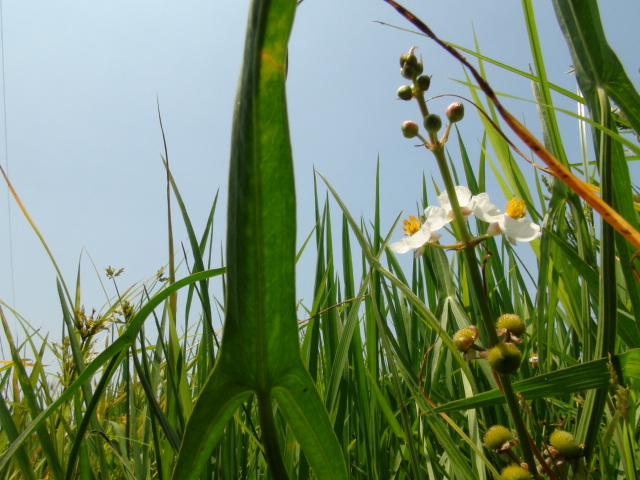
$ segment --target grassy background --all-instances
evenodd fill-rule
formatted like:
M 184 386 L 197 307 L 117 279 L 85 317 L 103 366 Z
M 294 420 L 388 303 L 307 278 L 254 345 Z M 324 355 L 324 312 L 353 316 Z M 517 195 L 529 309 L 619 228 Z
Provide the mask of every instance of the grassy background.
M 228 230 L 226 263 L 211 243 L 216 200 L 203 232 L 195 232 L 176 186 L 168 175 L 168 186 L 180 209 L 167 217 L 170 226 L 179 214 L 190 235 L 190 252 L 170 256 L 167 271 L 136 290 L 119 291 L 116 271 L 111 277 L 117 294 L 108 311 L 96 313 L 83 312 L 79 277 L 73 289 L 60 276 L 58 290 L 67 333 L 63 345 L 54 345 L 5 306 L 1 317 L 13 359 L 2 368 L 0 414 L 0 476 L 7 478 L 170 478 L 174 470 L 208 478 L 481 478 L 497 478 L 506 461 L 483 447 L 482 436 L 492 424 L 514 425 L 491 369 L 482 361 L 469 362 L 453 347 L 452 336 L 458 329 L 477 324 L 484 345 L 488 335 L 480 319 L 479 301 L 461 253 L 430 249 L 405 272 L 385 245 L 395 233 L 381 230 L 379 182 L 370 219 L 354 218 L 325 178 L 317 177 L 315 228 L 302 248 L 316 255 L 314 299 L 299 305 L 295 316 L 292 209 L 264 194 L 279 188 L 285 198 L 293 193 L 293 184 L 281 175 L 291 164 L 286 117 L 260 114 L 285 111 L 283 73 L 268 66 L 281 65 L 289 28 L 274 18 L 293 18 L 292 2 L 275 2 L 272 11 L 254 3 L 256 29 L 248 33 L 240 104 L 251 106 L 236 113 L 233 162 L 237 189 L 230 188 L 230 202 L 239 212 Z M 633 247 L 594 214 L 572 190 L 559 181 L 521 171 L 504 137 L 485 119 L 484 149 L 473 158 L 461 135 L 452 134 L 463 155 L 449 160 L 459 184 L 467 184 L 475 194 L 483 191 L 489 176 L 497 178 L 506 196 L 525 198 L 532 218 L 544 226 L 544 236 L 530 245 L 538 265 L 520 261 L 527 244 L 514 247 L 501 237 L 488 240 L 475 253 L 483 269 L 487 301 L 494 313 L 518 313 L 528 325 L 522 350 L 525 360 L 514 380 L 514 389 L 522 394 L 521 412 L 536 449 L 543 455 L 548 436 L 559 424 L 584 444 L 585 458 L 551 470 L 556 478 L 636 478 L 638 474 L 637 382 L 640 374 L 639 325 L 640 292 L 632 265 Z M 546 78 L 531 3 L 523 0 L 534 61 L 530 77 L 539 109 L 545 147 L 602 192 L 600 196 L 637 227 L 627 162 L 640 154 L 635 137 L 619 133 L 621 124 L 640 132 L 640 101 L 603 38 L 595 2 L 557 2 L 558 18 L 567 36 L 583 98 L 557 88 Z M 587 107 L 589 114 L 575 118 L 585 131 L 583 163 L 567 160 L 553 105 L 554 90 Z M 492 103 L 469 81 L 470 95 L 498 126 L 503 124 Z M 60 362 L 59 373 L 52 377 L 40 360 L 46 350 L 54 351 Z M 423 192 L 415 192 L 423 207 L 435 200 L 434 186 L 425 178 Z M 13 342 L 8 315 L 22 321 L 24 341 Z M 213 318 L 226 316 L 224 337 L 213 330 Z M 213 296 L 213 281 L 220 281 L 227 300 Z M 283 165 L 272 165 L 269 155 L 277 146 Z M 299 396 L 295 381 L 314 392 L 309 398 Z M 175 278 L 179 263 L 188 271 L 182 280 Z M 610 97 L 621 110 L 613 114 Z M 477 57 L 481 73 L 485 59 Z

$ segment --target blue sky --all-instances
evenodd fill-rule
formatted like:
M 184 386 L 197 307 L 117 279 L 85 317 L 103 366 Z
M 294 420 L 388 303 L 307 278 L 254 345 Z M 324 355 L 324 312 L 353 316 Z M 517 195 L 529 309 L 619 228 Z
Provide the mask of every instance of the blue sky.
M 167 261 L 164 171 L 160 159 L 163 148 L 155 101 L 160 102 L 172 170 L 198 232 L 203 226 L 216 191 L 220 191 L 214 242 L 221 247 L 224 236 L 231 112 L 240 68 L 248 1 L 82 1 L 39 0 L 27 2 L 5 1 L 2 5 L 6 124 L 0 128 L 0 161 L 52 251 L 69 285 L 73 288 L 80 262 L 83 301 L 88 311 L 106 304 L 92 261 L 101 276 L 107 266 L 126 269 L 118 281 L 121 290 L 153 276 Z M 298 196 L 298 239 L 303 241 L 313 226 L 313 168 L 321 172 L 335 187 L 356 218 L 372 219 L 376 161 L 380 160 L 383 227 L 389 229 L 399 212 L 413 213 L 420 196 L 422 174 L 441 180 L 429 156 L 401 136 L 399 126 L 405 120 L 418 120 L 417 106 L 396 100 L 396 89 L 404 83 L 398 72 L 398 55 L 416 44 L 424 58 L 425 73 L 433 75 L 430 94 L 468 94 L 455 80 L 463 78 L 462 68 L 430 40 L 374 22 L 381 21 L 410 29 L 410 25 L 381 0 L 305 0 L 298 10 L 290 45 L 288 97 Z M 25 219 L 9 196 L 3 182 L 0 197 L 0 299 L 23 315 L 30 323 L 57 338 L 61 330 L 61 317 L 53 267 Z M 475 32 L 483 54 L 527 71 L 531 58 L 519 1 L 429 0 L 404 2 L 443 39 L 472 48 Z M 606 33 L 637 86 L 640 62 L 636 45 L 627 38 L 640 17 L 640 3 L 635 0 L 600 1 Z M 575 91 L 567 50 L 549 2 L 534 2 L 550 79 Z M 529 81 L 488 67 L 488 79 L 496 91 L 531 99 Z M 474 159 L 482 129 L 470 113 L 459 126 Z M 536 131 L 535 109 L 527 102 L 507 99 L 506 106 Z M 298 277 L 313 277 L 313 258 L 303 258 Z M 566 120 L 566 138 L 578 146 L 574 124 Z M 443 111 L 452 99 L 434 100 L 431 111 Z M 298 296 L 311 300 L 310 286 L 301 281 Z M 177 218 L 176 239 L 187 240 Z M 498 205 L 504 200 L 497 188 L 492 192 Z

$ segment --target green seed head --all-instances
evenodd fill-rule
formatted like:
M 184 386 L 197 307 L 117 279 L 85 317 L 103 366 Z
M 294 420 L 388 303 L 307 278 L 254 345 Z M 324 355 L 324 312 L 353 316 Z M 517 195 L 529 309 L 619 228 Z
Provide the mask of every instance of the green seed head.
M 515 314 L 502 314 L 498 319 L 496 325 L 497 329 L 505 329 L 514 335 L 519 337 L 525 332 L 526 326 L 524 322 L 521 317 Z
M 550 436 L 549 440 L 551 445 L 557 450 L 559 454 L 568 459 L 573 458 L 578 458 L 581 454 L 581 449 L 574 437 L 571 433 L 557 428 Z
M 474 326 L 461 329 L 454 334 L 453 338 L 453 342 L 455 346 L 458 350 L 462 352 L 466 352 L 473 346 L 475 341 L 478 339 L 479 335 L 478 329 Z
M 501 343 L 492 348 L 489 352 L 487 359 L 492 369 L 500 374 L 509 374 L 514 375 L 517 373 L 520 366 L 522 356 L 520 351 L 514 344 L 508 343 Z
M 530 472 L 518 465 L 511 465 L 503 469 L 501 475 L 501 480 L 529 480 L 533 478 Z
M 413 97 L 413 92 L 411 86 L 407 85 L 404 85 L 399 88 L 397 92 L 398 97 L 403 100 L 407 101 L 412 99 Z
M 501 425 L 494 425 L 487 430 L 484 437 L 484 442 L 487 448 L 491 450 L 501 450 L 505 444 L 511 440 L 511 434 L 509 430 L 505 427 Z
M 464 104 L 458 101 L 453 103 L 447 108 L 446 113 L 448 119 L 450 123 L 454 123 L 459 121 L 463 119 L 464 115 Z
M 412 121 L 406 121 L 402 123 L 401 129 L 403 134 L 405 138 L 413 138 L 417 136 L 419 129 L 418 125 L 414 122 Z
M 437 133 L 441 129 L 442 125 L 442 121 L 440 116 L 434 114 L 430 114 L 424 117 L 424 125 L 426 129 L 429 133 Z

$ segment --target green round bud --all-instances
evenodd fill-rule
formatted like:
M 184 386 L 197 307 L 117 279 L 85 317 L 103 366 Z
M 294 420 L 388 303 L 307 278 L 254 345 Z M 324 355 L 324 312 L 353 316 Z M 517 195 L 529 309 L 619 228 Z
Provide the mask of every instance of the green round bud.
M 416 55 L 412 53 L 413 49 L 411 49 L 411 52 L 406 54 L 402 54 L 400 57 L 400 66 L 403 67 L 406 65 L 410 65 L 415 66 L 418 62 L 417 56 Z
M 450 123 L 456 123 L 464 118 L 464 104 L 458 101 L 453 103 L 447 108 L 446 113 L 448 119 Z
M 402 134 L 403 132 L 404 137 L 409 138 L 413 138 L 417 136 L 419 129 L 419 127 L 415 122 L 411 121 L 405 121 L 401 126 Z
M 501 475 L 501 480 L 530 480 L 533 478 L 530 472 L 518 465 L 514 465 L 503 468 Z
M 424 125 L 426 129 L 429 133 L 437 133 L 441 129 L 442 125 L 442 121 L 440 116 L 434 114 L 430 114 L 424 117 Z
M 466 352 L 472 347 L 479 336 L 478 330 L 475 326 L 471 326 L 459 330 L 454 334 L 453 338 L 453 342 L 455 346 L 458 350 L 462 352 Z
M 417 76 L 422 74 L 424 69 L 424 67 L 422 62 L 417 62 L 414 68 L 415 68 L 415 72 L 414 76 Z
M 492 348 L 489 352 L 487 358 L 489 364 L 493 370 L 500 374 L 508 374 L 515 375 L 519 369 L 522 357 L 520 350 L 513 344 L 509 343 L 501 343 Z
M 484 437 L 484 441 L 485 445 L 488 449 L 497 451 L 502 449 L 505 444 L 511 440 L 511 432 L 505 427 L 501 425 L 494 425 L 487 430 Z
M 498 319 L 495 326 L 499 329 L 505 329 L 514 335 L 519 337 L 525 332 L 526 326 L 524 322 L 521 317 L 515 314 L 502 314 Z
M 401 68 L 400 72 L 403 77 L 410 80 L 414 78 L 417 75 L 416 70 L 416 66 L 408 63 L 404 63 L 406 64 Z
M 571 433 L 561 429 L 557 429 L 550 435 L 549 440 L 550 444 L 565 458 L 576 458 L 580 456 L 582 452 L 580 447 L 574 437 Z
M 404 85 L 399 88 L 397 92 L 398 97 L 403 100 L 407 101 L 412 99 L 413 97 L 413 92 L 411 86 L 407 85 Z
M 424 92 L 428 90 L 430 86 L 431 77 L 427 75 L 420 75 L 415 81 L 415 85 L 419 90 Z

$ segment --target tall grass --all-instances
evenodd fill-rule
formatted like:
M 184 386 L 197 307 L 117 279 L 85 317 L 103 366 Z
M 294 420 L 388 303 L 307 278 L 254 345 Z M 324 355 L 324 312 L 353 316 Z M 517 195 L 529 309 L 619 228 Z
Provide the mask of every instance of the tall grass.
M 248 31 L 243 77 L 235 119 L 226 261 L 220 257 L 212 242 L 217 196 L 202 232 L 195 232 L 166 158 L 168 198 L 174 198 L 187 230 L 190 250 L 178 256 L 170 247 L 168 267 L 139 288 L 121 291 L 117 271 L 106 272 L 116 294 L 103 312 L 84 312 L 79 277 L 72 293 L 62 276 L 57 280 L 64 325 L 62 345 L 49 341 L 3 303 L 0 315 L 12 356 L 0 371 L 0 478 L 162 478 L 252 479 L 261 478 L 499 479 L 502 469 L 514 461 L 547 466 L 529 473 L 540 478 L 633 479 L 640 474 L 638 411 L 640 293 L 633 246 L 608 223 L 601 221 L 570 186 L 516 159 L 508 139 L 512 136 L 496 105 L 467 78 L 471 100 L 485 110 L 483 150 L 475 155 L 464 140 L 464 127 L 452 129 L 448 145 L 456 143 L 461 155 L 444 159 L 456 182 L 480 194 L 492 174 L 506 194 L 524 199 L 533 220 L 544 225 L 541 239 L 514 246 L 501 236 L 488 237 L 470 253 L 427 247 L 406 272 L 388 246 L 397 229 L 382 231 L 380 209 L 384 186 L 377 181 L 370 219 L 355 219 L 328 179 L 316 175 L 315 229 L 295 254 L 295 213 L 284 87 L 286 45 L 295 5 L 294 1 L 254 2 Z M 522 1 L 534 61 L 533 73 L 508 70 L 531 79 L 546 148 L 558 163 L 579 173 L 631 225 L 631 239 L 638 223 L 626 161 L 640 153 L 637 143 L 617 129 L 622 120 L 639 133 L 640 101 L 603 37 L 595 1 L 556 2 L 557 15 L 568 40 L 582 97 L 560 89 L 547 77 L 531 1 Z M 517 313 L 526 323 L 520 368 L 514 377 L 497 376 L 484 359 L 473 360 L 455 346 L 454 333 L 476 325 L 482 346 L 494 342 L 493 324 L 480 320 L 487 314 Z M 584 139 L 584 166 L 568 165 L 552 92 L 566 96 L 591 113 L 575 115 L 577 123 L 593 130 L 593 147 Z M 294 262 L 302 253 L 316 258 L 313 299 L 296 310 Z M 499 453 L 485 447 L 484 435 L 491 426 L 506 425 L 514 441 Z M 564 454 L 548 438 L 557 428 L 571 433 L 580 445 L 576 456 Z M 414 192 L 425 208 L 446 185 L 430 185 L 425 178 L 423 192 Z M 23 330 L 18 344 L 6 316 L 14 316 Z M 54 374 L 41 360 L 52 353 L 59 362 Z M 225 317 L 222 337 L 213 327 L 216 316 Z M 488 59 L 474 49 L 479 73 Z M 483 235 L 486 225 L 472 219 L 471 229 Z M 610 96 L 624 117 L 613 117 Z M 472 269 L 482 273 L 480 294 Z M 536 265 L 520 260 L 529 254 L 538 260 Z

